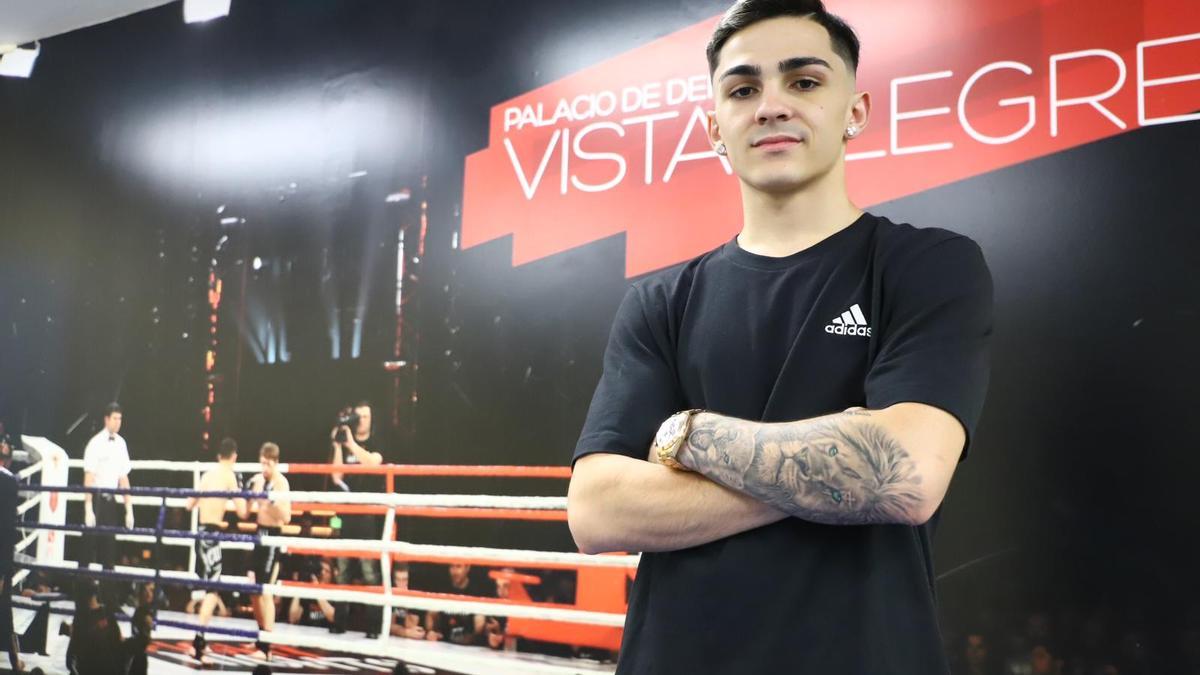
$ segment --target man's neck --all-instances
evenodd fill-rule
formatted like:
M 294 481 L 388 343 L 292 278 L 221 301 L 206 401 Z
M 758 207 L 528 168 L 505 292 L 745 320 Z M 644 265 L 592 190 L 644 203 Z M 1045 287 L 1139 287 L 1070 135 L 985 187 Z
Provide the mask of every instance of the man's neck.
M 851 202 L 846 192 L 843 170 L 840 166 L 797 191 L 786 193 L 766 193 L 742 184 L 743 214 L 743 228 L 738 237 L 738 245 L 748 252 L 771 257 L 783 257 L 808 248 L 851 224 L 862 215 L 862 211 Z

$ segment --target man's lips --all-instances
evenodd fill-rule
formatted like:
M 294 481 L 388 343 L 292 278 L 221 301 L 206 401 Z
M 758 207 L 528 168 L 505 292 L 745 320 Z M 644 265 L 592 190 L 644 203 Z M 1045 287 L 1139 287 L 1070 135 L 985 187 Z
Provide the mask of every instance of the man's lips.
M 788 147 L 800 143 L 799 139 L 791 136 L 781 135 L 773 135 L 759 140 L 753 143 L 752 147 L 767 149 L 779 149 Z

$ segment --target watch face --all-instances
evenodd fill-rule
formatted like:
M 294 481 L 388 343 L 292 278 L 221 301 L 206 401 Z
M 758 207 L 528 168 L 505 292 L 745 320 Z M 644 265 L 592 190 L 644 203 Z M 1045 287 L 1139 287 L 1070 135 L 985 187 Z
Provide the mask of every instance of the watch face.
M 660 448 L 667 448 L 678 441 L 683 432 L 687 417 L 686 413 L 677 413 L 669 418 L 661 425 L 655 440 L 655 445 Z

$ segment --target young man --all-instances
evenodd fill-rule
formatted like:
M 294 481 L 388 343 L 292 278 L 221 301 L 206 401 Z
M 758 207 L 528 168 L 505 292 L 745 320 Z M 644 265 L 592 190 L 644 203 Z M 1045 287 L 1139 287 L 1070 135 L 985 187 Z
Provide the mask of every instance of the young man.
M 706 255 L 633 284 L 617 313 L 600 381 L 578 444 L 568 498 L 569 527 L 583 552 L 644 551 L 629 602 L 618 674 L 741 673 L 935 674 L 948 672 L 936 620 L 931 540 L 943 496 L 980 416 L 986 388 L 993 286 L 980 250 L 973 241 L 945 230 L 915 228 L 862 212 L 847 197 L 844 153 L 869 122 L 870 95 L 856 90 L 859 44 L 852 30 L 815 0 L 745 0 L 732 7 L 719 24 L 707 49 L 715 99 L 709 129 L 714 151 L 727 157 L 740 182 L 744 218 L 739 236 Z M 744 619 L 717 626 L 705 619 L 732 613 Z
M 390 628 L 390 635 L 415 639 L 426 639 L 427 635 L 422 623 L 422 614 L 418 611 L 402 607 L 394 608 Z M 409 590 L 410 571 L 408 561 L 398 561 L 393 563 L 393 574 L 392 589 L 395 593 Z
M 313 600 L 303 600 L 294 596 L 289 603 L 288 616 L 288 623 L 316 627 L 327 627 L 333 623 L 335 611 L 334 606 L 328 600 L 321 598 Z M 319 572 L 314 574 L 310 573 L 308 578 L 301 578 L 299 571 L 293 572 L 293 580 L 328 585 L 334 583 L 334 576 L 332 564 L 329 559 L 321 558 L 318 564 Z
M 225 438 L 221 442 L 217 455 L 218 465 L 204 473 L 199 482 L 198 490 L 202 492 L 236 492 L 241 489 L 234 469 L 237 459 L 237 444 L 232 438 Z M 199 532 L 211 534 L 223 532 L 229 499 L 220 497 L 203 497 L 187 499 L 187 510 L 199 509 Z M 222 573 L 223 561 L 220 541 L 213 539 L 196 539 L 194 543 L 197 563 L 197 573 L 203 581 L 218 581 Z M 198 611 L 198 622 L 203 628 L 210 623 L 214 610 L 220 601 L 219 594 L 214 590 L 205 591 L 201 590 L 194 592 L 203 598 Z M 206 665 L 209 661 L 205 655 L 206 643 L 203 631 L 196 634 L 193 641 L 195 658 Z M 246 499 L 234 498 L 233 503 L 238 517 L 243 519 L 248 516 Z
M 84 487 L 129 489 L 131 465 L 126 442 L 119 434 L 123 419 L 122 409 L 116 402 L 105 407 L 104 418 L 104 428 L 89 440 L 84 452 Z M 126 494 L 119 497 L 110 493 L 96 495 L 84 493 L 85 523 L 88 527 L 103 526 L 132 528 L 134 524 L 131 495 Z M 94 556 L 104 569 L 112 569 L 115 559 L 115 535 L 99 535 L 94 538 Z M 124 505 L 124 516 L 122 520 L 117 504 L 119 499 Z
M 428 611 L 424 619 L 426 638 L 430 640 L 444 640 L 460 644 L 477 644 L 483 642 L 488 628 L 487 619 L 484 615 L 456 614 L 437 611 Z M 479 574 L 472 574 L 472 565 L 465 563 L 450 563 L 446 568 L 446 576 L 438 577 L 427 590 L 436 593 L 482 597 L 494 597 L 494 586 L 490 587 Z
M 268 442 L 263 445 L 260 451 L 260 460 L 262 472 L 251 479 L 248 488 L 251 492 L 264 492 L 275 493 L 274 499 L 262 498 L 252 500 L 249 510 L 256 515 L 259 536 L 278 536 L 281 527 L 291 521 L 291 502 L 285 497 L 280 497 L 289 491 L 289 482 L 278 470 L 280 451 L 278 445 Z M 274 599 L 265 586 L 276 582 L 280 568 L 279 548 L 259 543 L 253 553 L 253 568 L 256 583 L 264 586 L 262 594 L 251 598 L 255 617 L 261 631 L 270 631 L 274 629 L 275 609 Z M 270 644 L 260 640 L 255 643 L 258 650 L 254 656 L 264 660 L 270 660 Z
M 362 400 L 348 410 L 357 420 L 352 431 L 348 425 L 337 425 L 331 432 L 332 464 L 336 466 L 377 466 L 383 463 L 382 453 L 372 449 L 378 447 L 378 438 L 373 437 L 372 409 L 368 401 Z M 381 584 L 381 571 L 378 559 L 341 557 L 336 559 L 335 576 L 336 584 L 351 585 L 358 579 L 366 586 L 377 586 Z M 335 488 L 350 492 L 385 492 L 385 478 L 381 475 L 334 473 L 330 475 Z M 378 539 L 381 535 L 382 521 L 379 516 L 359 515 L 344 517 L 341 537 L 353 539 Z M 331 633 L 344 633 L 349 623 L 350 603 L 339 602 L 335 605 L 335 620 L 328 626 Z M 368 616 L 367 631 L 368 637 L 375 637 L 377 622 Z

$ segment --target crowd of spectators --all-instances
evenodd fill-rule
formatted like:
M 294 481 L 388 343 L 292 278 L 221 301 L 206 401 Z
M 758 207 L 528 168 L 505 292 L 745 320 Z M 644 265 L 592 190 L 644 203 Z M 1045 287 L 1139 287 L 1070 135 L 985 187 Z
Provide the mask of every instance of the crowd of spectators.
M 1133 607 L 1099 603 L 1086 606 L 1066 604 L 1053 608 L 1009 612 L 1005 614 L 986 612 L 960 626 L 946 625 L 943 632 L 954 675 L 1200 675 L 1200 603 L 1184 613 L 1182 621 L 1163 621 L 1152 613 Z

